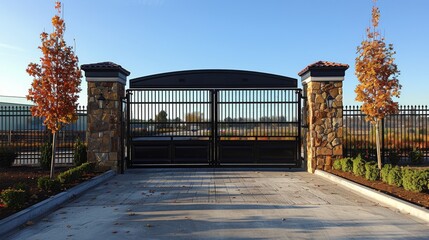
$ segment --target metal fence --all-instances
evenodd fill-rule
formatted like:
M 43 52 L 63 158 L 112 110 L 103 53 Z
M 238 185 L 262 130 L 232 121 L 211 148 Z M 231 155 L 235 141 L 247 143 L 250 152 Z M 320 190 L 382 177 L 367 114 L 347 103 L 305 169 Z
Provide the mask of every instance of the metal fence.
M 51 141 L 52 136 L 43 124 L 43 119 L 38 117 L 32 117 L 30 110 L 31 106 L 0 106 L 0 146 L 9 146 L 14 147 L 18 155 L 13 165 L 20 166 L 26 165 L 35 166 L 39 165 L 40 153 L 40 149 L 42 145 Z M 81 107 L 77 108 L 78 118 L 76 122 L 64 126 L 58 134 L 58 138 L 56 156 L 56 163 L 60 165 L 68 165 L 73 163 L 73 145 L 78 138 L 85 142 L 86 137 L 87 119 L 87 111 L 85 107 Z
M 425 157 L 429 157 L 429 134 L 428 130 L 429 124 L 429 111 L 428 106 L 400 106 L 398 114 L 390 115 L 383 119 L 380 127 L 381 145 L 382 156 L 385 162 L 390 154 L 394 153 L 399 155 L 403 159 L 409 156 L 410 152 L 416 150 L 422 152 Z M 359 106 L 345 106 L 343 109 L 343 116 L 344 126 L 343 131 L 344 139 L 343 148 L 345 156 L 353 156 L 359 154 L 364 154 L 370 158 L 374 158 L 376 154 L 376 138 L 373 126 L 365 120 L 365 114 L 361 111 Z

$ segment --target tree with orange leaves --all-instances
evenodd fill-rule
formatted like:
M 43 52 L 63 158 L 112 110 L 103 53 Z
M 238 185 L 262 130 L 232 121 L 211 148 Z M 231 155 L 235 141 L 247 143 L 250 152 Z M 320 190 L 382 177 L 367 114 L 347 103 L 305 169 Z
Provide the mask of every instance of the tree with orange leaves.
M 40 59 L 40 64 L 30 63 L 27 68 L 27 73 L 34 78 L 31 87 L 28 92 L 27 99 L 32 101 L 36 104 L 31 109 L 32 115 L 44 118 L 44 125 L 53 133 L 52 152 L 50 177 L 53 178 L 55 164 L 54 166 L 56 143 L 56 133 L 60 130 L 62 126 L 77 120 L 77 115 L 76 110 L 77 106 L 78 94 L 81 91 L 80 86 L 82 74 L 78 65 L 78 59 L 71 47 L 67 46 L 64 37 L 65 25 L 64 20 L 60 17 L 61 11 L 61 2 L 56 2 L 55 8 L 58 12 L 52 19 L 52 23 L 54 29 L 52 33 L 42 32 L 40 36 L 42 44 L 38 47 L 42 52 L 42 56 Z
M 357 49 L 357 57 L 355 63 L 355 73 L 359 81 L 355 91 L 357 95 L 355 100 L 363 103 L 361 109 L 366 115 L 366 120 L 371 122 L 375 129 L 378 168 L 381 169 L 382 165 L 381 161 L 380 140 L 379 127 L 382 119 L 389 114 L 393 114 L 398 112 L 398 102 L 393 101 L 393 97 L 399 97 L 401 86 L 398 79 L 400 73 L 397 66 L 394 62 L 394 57 L 395 52 L 392 44 L 386 45 L 384 38 L 380 36 L 378 29 L 380 14 L 379 8 L 375 5 L 377 1 L 374 1 L 374 5 L 372 9 L 372 28 L 367 28 L 367 37 Z

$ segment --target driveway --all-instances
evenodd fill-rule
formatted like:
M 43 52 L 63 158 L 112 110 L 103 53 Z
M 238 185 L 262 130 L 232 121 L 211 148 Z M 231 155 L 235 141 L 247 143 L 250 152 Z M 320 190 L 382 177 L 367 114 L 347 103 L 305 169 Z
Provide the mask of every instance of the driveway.
M 132 169 L 93 189 L 44 218 L 14 233 L 9 239 L 104 239 L 277 239 L 427 239 L 429 235 L 429 224 L 379 205 L 323 179 L 306 172 L 289 170 L 201 169 L 171 169 Z

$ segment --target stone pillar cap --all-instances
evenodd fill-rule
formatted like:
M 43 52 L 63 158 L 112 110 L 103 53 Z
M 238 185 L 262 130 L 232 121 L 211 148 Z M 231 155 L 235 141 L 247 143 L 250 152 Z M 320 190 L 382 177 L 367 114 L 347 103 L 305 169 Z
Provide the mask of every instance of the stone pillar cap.
M 97 63 L 87 64 L 81 65 L 81 69 L 85 71 L 85 76 L 90 77 L 93 75 L 90 73 L 101 72 L 117 72 L 122 74 L 126 76 L 130 76 L 130 72 L 125 69 L 120 65 L 116 64 L 112 62 L 101 62 Z
M 311 64 L 306 67 L 297 74 L 302 77 L 304 75 L 308 72 L 310 72 L 316 70 L 321 70 L 325 72 L 328 72 L 334 70 L 338 71 L 339 70 L 345 72 L 349 67 L 349 65 L 347 64 L 338 63 L 326 61 L 318 61 L 316 62 Z

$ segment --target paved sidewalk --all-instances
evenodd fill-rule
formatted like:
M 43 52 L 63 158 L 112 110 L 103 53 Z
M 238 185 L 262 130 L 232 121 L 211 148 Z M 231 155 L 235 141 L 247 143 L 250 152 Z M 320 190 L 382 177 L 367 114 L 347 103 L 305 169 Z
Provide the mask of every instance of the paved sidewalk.
M 106 183 L 94 189 L 43 219 L 11 235 L 9 239 L 104 239 L 276 239 L 429 239 L 429 225 L 419 220 L 381 206 L 321 178 L 305 172 L 286 170 L 275 170 L 211 169 L 129 169 L 125 175 L 119 175 Z

